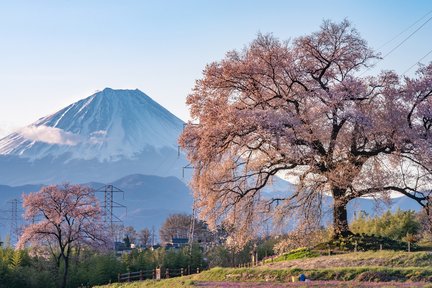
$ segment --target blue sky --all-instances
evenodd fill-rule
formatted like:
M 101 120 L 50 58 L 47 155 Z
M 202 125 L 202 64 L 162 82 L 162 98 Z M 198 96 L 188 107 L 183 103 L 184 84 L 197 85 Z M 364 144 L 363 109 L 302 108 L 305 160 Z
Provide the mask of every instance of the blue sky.
M 69 104 L 106 87 L 140 89 L 183 120 L 189 119 L 185 99 L 207 63 L 222 59 L 227 51 L 242 48 L 256 37 L 258 32 L 271 33 L 284 40 L 317 31 L 323 19 L 339 21 L 345 18 L 350 20 L 372 47 L 386 54 L 432 14 L 385 46 L 380 47 L 403 31 L 420 18 L 432 10 L 432 1 L 424 0 L 399 1 L 395 0 L 322 0 L 308 1 L 200 0 L 164 1 L 100 0 L 0 1 L 0 136 L 54 112 Z M 392 69 L 402 73 L 432 49 L 432 20 L 383 61 L 370 73 L 385 69 Z M 422 61 L 426 63 L 432 61 L 432 53 Z

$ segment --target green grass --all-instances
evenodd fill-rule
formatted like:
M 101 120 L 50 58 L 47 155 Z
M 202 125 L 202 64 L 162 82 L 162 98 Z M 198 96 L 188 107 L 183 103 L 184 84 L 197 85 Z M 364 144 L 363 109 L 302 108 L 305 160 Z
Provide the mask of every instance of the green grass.
M 268 263 L 273 262 L 278 262 L 292 260 L 308 258 L 311 258 L 320 256 L 321 255 L 317 252 L 313 251 L 308 248 L 299 248 L 286 253 L 285 253 L 276 257 L 272 259 L 268 259 L 264 262 Z
M 394 268 L 380 267 L 346 267 L 318 269 L 301 269 L 297 268 L 285 269 L 258 268 L 215 268 L 200 274 L 195 280 L 204 281 L 250 281 L 255 282 L 259 281 L 276 282 L 290 282 L 292 276 L 297 277 L 302 273 L 312 280 L 328 280 L 351 281 L 396 281 L 401 282 L 410 281 L 414 282 L 419 281 L 432 281 L 432 268 L 420 267 L 398 267 Z
M 194 275 L 158 281 L 147 281 L 131 283 L 119 283 L 102 287 L 117 288 L 168 287 L 193 287 L 196 282 L 218 282 L 222 281 L 235 282 L 264 282 L 273 283 L 290 282 L 292 276 L 297 278 L 299 274 L 303 273 L 310 279 L 314 281 L 360 281 L 364 283 L 376 282 L 428 282 L 432 281 L 432 254 L 427 252 L 400 252 L 388 251 L 351 253 L 340 255 L 316 257 L 312 252 L 302 249 L 281 257 L 277 262 L 262 266 L 250 268 L 223 268 L 217 267 Z M 300 264 L 293 267 L 288 266 L 291 262 Z M 331 263 L 338 263 L 340 267 L 331 266 Z M 300 260 L 281 260 L 286 259 L 302 259 Z M 315 263 L 320 263 L 314 267 Z
M 349 253 L 322 258 L 335 259 L 344 263 L 344 266 L 375 266 L 398 267 L 427 267 L 431 266 L 432 262 L 432 253 L 428 252 L 412 252 L 390 251 L 384 251 L 386 250 L 374 252 L 372 251 L 365 252 Z
M 131 283 L 118 283 L 103 287 L 116 288 L 130 288 L 153 287 L 191 287 L 195 283 L 204 281 L 207 282 L 220 282 L 224 281 L 233 282 L 263 282 L 276 283 L 291 282 L 291 276 L 297 278 L 299 274 L 303 273 L 310 279 L 314 281 L 331 281 L 335 280 L 340 281 L 381 282 L 388 282 L 392 281 L 399 282 L 428 282 L 432 281 L 432 268 L 420 268 L 416 267 L 398 268 L 370 267 L 348 267 L 346 268 L 335 268 L 306 270 L 300 269 L 286 269 L 252 268 L 214 268 L 208 271 L 205 271 L 198 275 L 187 276 L 158 281 L 147 281 Z
M 315 249 L 321 250 L 325 250 L 330 249 L 334 251 L 353 251 L 356 246 L 357 251 L 367 251 L 374 250 L 376 251 L 382 248 L 387 250 L 406 251 L 408 247 L 408 243 L 401 241 L 392 239 L 387 237 L 381 236 L 362 234 L 353 234 L 348 236 L 336 238 L 329 241 L 318 244 Z M 411 243 L 411 251 L 421 250 L 420 246 L 414 243 Z

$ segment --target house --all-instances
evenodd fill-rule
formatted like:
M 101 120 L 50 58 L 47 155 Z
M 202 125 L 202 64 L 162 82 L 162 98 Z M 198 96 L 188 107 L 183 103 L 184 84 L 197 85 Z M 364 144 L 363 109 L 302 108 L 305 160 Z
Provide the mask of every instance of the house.
M 189 241 L 189 239 L 187 238 L 174 238 L 173 236 L 170 243 L 167 243 L 166 248 L 172 248 L 176 249 L 184 247 L 184 246 L 188 245 Z

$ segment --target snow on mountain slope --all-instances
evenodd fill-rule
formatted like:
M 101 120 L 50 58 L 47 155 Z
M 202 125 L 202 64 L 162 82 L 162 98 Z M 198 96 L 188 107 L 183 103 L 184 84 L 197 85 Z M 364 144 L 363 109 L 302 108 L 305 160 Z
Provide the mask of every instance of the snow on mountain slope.
M 96 159 L 100 161 L 115 161 L 123 158 L 132 159 L 146 149 L 151 148 L 157 151 L 163 148 L 177 149 L 177 139 L 182 130 L 183 122 L 142 92 L 138 90 L 115 90 L 107 88 L 102 91 L 68 106 L 56 113 L 40 119 L 34 123 L 15 132 L 0 140 L 0 154 L 7 155 L 14 155 L 34 160 L 46 157 L 57 157 L 62 156 L 63 160 L 81 159 L 85 160 Z
M 34 123 L 0 139 L 0 184 L 16 185 L 44 183 L 48 184 L 66 182 L 64 181 L 79 183 L 97 181 L 105 183 L 124 176 L 137 173 L 165 177 L 169 176 L 182 177 L 182 167 L 188 163 L 183 155 L 177 156 L 177 140 L 183 128 L 183 122 L 139 90 L 115 90 L 107 88 L 102 91 L 68 106 L 56 113 L 40 119 Z

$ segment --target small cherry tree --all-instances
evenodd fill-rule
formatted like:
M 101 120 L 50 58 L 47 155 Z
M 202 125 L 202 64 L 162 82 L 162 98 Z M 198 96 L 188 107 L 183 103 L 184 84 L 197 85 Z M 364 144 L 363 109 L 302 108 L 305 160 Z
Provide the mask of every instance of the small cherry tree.
M 63 274 L 60 283 L 61 287 L 66 287 L 70 259 L 73 252 L 82 247 L 90 247 L 99 249 L 108 247 L 108 238 L 104 231 L 108 231 L 104 227 L 101 221 L 101 209 L 92 189 L 86 186 L 65 184 L 61 186 L 48 186 L 44 187 L 38 192 L 33 192 L 27 195 L 23 195 L 23 206 L 25 210 L 24 218 L 33 222 L 25 228 L 17 244 L 17 249 L 23 249 L 28 243 L 32 248 L 37 249 L 50 253 L 55 260 L 58 270 L 63 264 Z
M 421 67 L 414 78 L 402 77 L 391 71 L 386 71 L 377 76 L 362 76 L 363 71 L 379 56 L 373 52 L 347 20 L 339 24 L 325 21 L 319 31 L 290 42 L 283 42 L 270 35 L 261 35 L 242 51 L 230 51 L 223 60 L 209 64 L 203 72 L 203 78 L 197 81 L 192 93 L 187 99 L 194 125 L 187 125 L 180 139 L 180 144 L 188 153 L 188 158 L 195 169 L 191 184 L 201 216 L 214 227 L 221 221 L 230 223 L 238 241 L 244 243 L 257 227 L 258 215 L 286 215 L 295 208 L 309 216 L 318 214 L 325 194 L 333 197 L 333 229 L 335 235 L 349 235 L 347 203 L 356 197 L 373 196 L 388 198 L 391 192 L 399 192 L 428 209 L 432 174 L 432 65 Z M 274 176 L 281 174 L 297 179 L 296 191 L 290 195 L 262 197 L 262 189 L 273 181 Z

